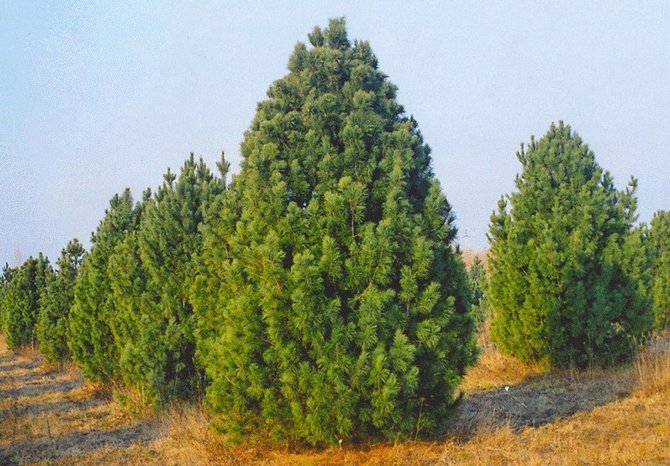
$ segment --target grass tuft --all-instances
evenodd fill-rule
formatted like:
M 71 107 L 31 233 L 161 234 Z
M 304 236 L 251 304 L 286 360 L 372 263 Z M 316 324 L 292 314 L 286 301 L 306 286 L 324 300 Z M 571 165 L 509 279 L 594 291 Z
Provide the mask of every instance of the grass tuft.
M 656 337 L 636 354 L 634 366 L 636 375 L 636 393 L 641 396 L 650 396 L 659 393 L 670 392 L 670 334 Z

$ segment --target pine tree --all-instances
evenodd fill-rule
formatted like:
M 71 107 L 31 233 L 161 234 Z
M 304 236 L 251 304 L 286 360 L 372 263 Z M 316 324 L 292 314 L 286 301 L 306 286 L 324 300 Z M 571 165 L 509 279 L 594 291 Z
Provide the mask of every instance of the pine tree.
M 117 375 L 125 384 L 138 390 L 140 395 L 144 395 L 142 388 L 137 381 L 141 381 L 145 377 L 143 364 L 134 357 L 140 353 L 136 347 L 141 344 L 140 335 L 143 323 L 142 309 L 143 301 L 147 299 L 146 290 L 148 276 L 141 263 L 138 240 L 138 230 L 148 206 L 154 202 L 151 190 L 147 189 L 143 194 L 142 201 L 136 204 L 134 212 L 137 224 L 125 235 L 123 239 L 117 242 L 109 259 L 107 268 L 112 294 L 111 300 L 115 311 L 115 317 L 109 320 L 110 328 L 118 357 L 118 371 Z M 146 396 L 141 396 L 142 401 L 146 401 Z
M 91 240 L 92 244 L 90 253 L 83 260 L 75 288 L 75 301 L 69 315 L 68 343 L 75 361 L 88 379 L 107 382 L 118 375 L 118 354 L 110 325 L 117 313 L 113 302 L 110 281 L 107 271 L 109 260 L 115 246 L 131 231 L 137 227 L 137 214 L 134 209 L 132 195 L 127 188 L 122 195 L 115 195 L 110 202 L 110 206 Z
M 658 329 L 665 329 L 670 327 L 670 212 L 662 211 L 657 211 L 654 216 L 651 223 L 651 237 L 653 256 L 653 283 L 652 294 L 655 320 L 655 324 Z
M 2 274 L 0 277 L 0 333 L 5 334 L 6 332 L 6 324 L 7 316 L 9 313 L 9 287 L 16 269 L 11 267 L 6 263 L 2 270 Z
M 476 322 L 478 327 L 481 327 L 488 316 L 488 303 L 484 293 L 487 281 L 487 274 L 486 269 L 482 261 L 476 256 L 468 272 L 471 294 L 471 312 Z
M 653 271 L 654 255 L 653 244 L 649 227 L 645 223 L 641 223 L 632 229 L 629 235 L 626 236 L 623 246 L 623 254 L 622 269 L 631 281 L 636 290 L 635 303 L 636 308 L 640 314 L 645 316 L 645 326 L 650 326 L 653 319 L 653 299 L 652 290 L 654 273 Z
M 203 222 L 205 210 L 213 198 L 223 192 L 225 175 L 220 179 L 215 178 L 201 158 L 197 163 L 192 155 L 185 163 L 178 178 L 169 170 L 164 176 L 164 182 L 152 200 L 144 203 L 140 224 L 136 233 L 128 236 L 118 247 L 111 262 L 110 275 L 119 314 L 115 336 L 120 348 L 120 370 L 125 381 L 141 391 L 147 398 L 159 404 L 174 397 L 188 398 L 198 393 L 201 385 L 200 374 L 194 362 L 195 344 L 193 335 L 195 323 L 188 293 L 195 277 L 195 265 L 193 258 L 201 251 L 202 239 L 199 229 Z M 224 159 L 220 165 L 228 170 Z
M 390 438 L 438 430 L 454 400 L 453 391 L 474 355 L 467 276 L 461 259 L 452 246 L 456 231 L 452 211 L 430 167 L 431 158 L 414 121 L 395 100 L 396 89 L 378 69 L 377 60 L 366 42 L 349 43 L 343 20 L 332 20 L 326 30 L 315 29 L 310 35 L 311 49 L 299 42 L 289 61 L 290 74 L 271 85 L 267 100 L 261 103 L 242 144 L 243 166 L 220 203 L 215 219 L 206 230 L 202 261 L 204 269 L 192 291 L 199 318 L 198 353 L 210 381 L 207 398 L 222 427 L 231 432 L 263 428 L 280 437 L 304 439 L 313 444 L 332 444 L 340 439 L 366 436 Z
M 558 126 L 552 125 L 545 137 L 537 141 L 531 138 L 530 146 L 517 154 L 523 171 L 515 180 L 517 191 L 499 201 L 499 211 L 492 216 L 490 230 L 491 252 L 488 298 L 493 309 L 492 333 L 501 349 L 526 361 L 546 360 L 550 365 L 583 367 L 591 364 L 611 364 L 631 354 L 632 338 L 641 336 L 649 327 L 649 308 L 644 296 L 640 296 L 638 279 L 627 270 L 634 265 L 626 248 L 635 245 L 630 239 L 636 210 L 635 179 L 625 191 L 616 191 L 611 175 L 600 168 L 593 153 L 569 127 L 561 122 Z
M 5 327 L 6 317 L 8 313 L 8 292 L 9 284 L 11 283 L 12 277 L 16 269 L 10 267 L 8 263 L 6 263 L 2 270 L 2 275 L 0 275 L 0 333 L 5 333 Z
M 50 282 L 43 297 L 40 302 L 40 310 L 36 330 L 40 352 L 51 363 L 61 362 L 67 359 L 70 354 L 67 344 L 67 332 L 69 312 L 74 302 L 74 290 L 79 269 L 86 250 L 78 239 L 72 239 L 62 251 L 61 255 L 57 262 L 58 269 L 55 279 Z
M 6 289 L 6 306 L 5 323 L 7 346 L 12 350 L 29 345 L 34 347 L 37 342 L 35 328 L 39 313 L 40 305 L 40 300 L 45 294 L 50 282 L 54 279 L 54 274 L 48 259 L 40 253 L 37 258 L 30 257 L 12 274 L 12 278 Z

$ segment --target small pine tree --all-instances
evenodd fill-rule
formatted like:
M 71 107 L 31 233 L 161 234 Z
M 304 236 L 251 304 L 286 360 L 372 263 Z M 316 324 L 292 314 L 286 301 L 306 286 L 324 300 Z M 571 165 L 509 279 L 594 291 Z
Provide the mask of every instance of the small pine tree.
M 6 330 L 5 327 L 6 317 L 8 314 L 8 291 L 15 269 L 11 267 L 6 263 L 2 270 L 2 275 L 0 275 L 0 333 L 4 334 Z
M 653 264 L 652 293 L 656 329 L 666 329 L 670 327 L 670 212 L 662 211 L 655 212 L 655 214 L 651 223 L 651 239 L 653 255 Z
M 279 437 L 304 439 L 313 444 L 333 444 L 339 439 L 368 436 L 394 438 L 439 430 L 454 399 L 453 392 L 474 354 L 466 269 L 453 247 L 455 232 L 452 210 L 430 168 L 431 158 L 414 121 L 395 100 L 396 89 L 378 69 L 377 60 L 366 42 L 349 42 L 343 20 L 333 20 L 325 31 L 318 28 L 309 36 L 313 48 L 298 43 L 289 62 L 290 74 L 271 85 L 267 100 L 261 103 L 242 145 L 243 166 L 220 205 L 215 221 L 206 230 L 202 261 L 205 270 L 192 290 L 199 315 L 199 356 L 209 376 L 208 403 L 228 432 L 268 429 Z
M 11 281 L 8 285 L 6 293 L 6 311 L 5 318 L 6 338 L 9 349 L 16 349 L 29 345 L 34 347 L 37 342 L 36 333 L 36 325 L 39 313 L 41 299 L 46 295 L 46 291 L 50 283 L 54 278 L 54 274 L 48 259 L 40 253 L 37 258 L 31 257 L 13 273 Z
M 136 359 L 136 355 L 141 355 L 136 346 L 141 345 L 140 334 L 143 323 L 143 318 L 141 306 L 146 297 L 146 289 L 148 277 L 141 263 L 138 240 L 138 230 L 148 206 L 154 202 L 151 190 L 147 189 L 143 194 L 142 201 L 135 206 L 135 213 L 138 224 L 125 235 L 123 239 L 117 242 L 109 259 L 107 270 L 110 281 L 110 287 L 112 291 L 112 301 L 116 314 L 109 322 L 118 358 L 118 375 L 125 384 L 138 390 L 140 395 L 145 395 L 137 381 L 145 380 L 144 366 L 141 361 Z M 143 396 L 142 401 L 148 401 Z
M 642 223 L 635 227 L 631 230 L 630 234 L 626 236 L 623 246 L 623 252 L 622 269 L 631 281 L 636 290 L 635 300 L 636 306 L 640 314 L 646 316 L 647 320 L 645 322 L 650 325 L 650 323 L 653 319 L 653 298 L 652 294 L 654 253 L 650 229 L 646 224 Z
M 199 229 L 203 222 L 205 210 L 213 198 L 224 190 L 225 171 L 221 180 L 215 178 L 201 158 L 197 163 L 192 154 L 185 163 L 178 178 L 169 170 L 164 176 L 164 182 L 157 192 L 155 198 L 144 202 L 139 228 L 118 245 L 110 264 L 109 270 L 118 311 L 115 335 L 120 352 L 120 370 L 125 382 L 140 390 L 151 401 L 160 404 L 172 398 L 191 398 L 201 390 L 201 377 L 194 360 L 195 349 L 194 332 L 195 323 L 188 293 L 195 277 L 195 265 L 193 259 L 201 251 L 202 239 Z M 224 159 L 221 166 L 228 167 Z
M 75 301 L 69 315 L 68 343 L 75 361 L 89 379 L 99 381 L 109 381 L 118 374 L 118 356 L 111 327 L 111 323 L 115 317 L 117 312 L 114 306 L 110 281 L 107 271 L 109 260 L 115 246 L 131 231 L 137 227 L 137 215 L 130 190 L 126 189 L 122 195 L 115 195 L 110 202 L 110 207 L 91 239 L 92 245 L 90 253 L 83 260 L 75 288 Z
M 36 329 L 40 352 L 51 363 L 61 362 L 68 358 L 70 354 L 67 342 L 67 332 L 69 312 L 74 302 L 74 290 L 80 266 L 85 253 L 84 246 L 76 239 L 72 239 L 62 251 L 61 255 L 57 262 L 58 268 L 55 279 L 50 282 L 43 297 L 40 302 L 40 310 Z
M 487 274 L 486 269 L 482 261 L 476 256 L 468 272 L 469 281 L 471 290 L 471 312 L 480 330 L 485 321 L 488 316 L 488 303 L 484 293 L 487 281 Z
M 532 139 L 527 151 L 523 147 L 517 155 L 522 165 L 522 172 L 516 179 L 517 191 L 500 201 L 498 212 L 493 214 L 490 227 L 491 257 L 489 264 L 490 278 L 487 295 L 492 308 L 492 335 L 502 349 L 527 361 L 547 360 L 551 365 L 584 367 L 592 363 L 602 365 L 618 361 L 630 354 L 632 337 L 640 337 L 649 327 L 649 307 L 639 292 L 638 279 L 627 272 L 626 248 L 635 218 L 635 180 L 625 191 L 616 191 L 610 175 L 598 166 L 593 153 L 569 127 L 561 123 L 552 127 L 539 142 Z

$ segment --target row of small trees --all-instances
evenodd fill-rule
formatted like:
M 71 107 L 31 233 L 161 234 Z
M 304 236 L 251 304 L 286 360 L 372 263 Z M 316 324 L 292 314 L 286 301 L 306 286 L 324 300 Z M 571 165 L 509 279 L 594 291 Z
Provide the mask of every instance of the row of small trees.
M 108 211 L 93 237 L 91 251 L 85 261 L 76 291 L 75 302 L 70 315 L 70 346 L 74 358 L 88 378 L 104 382 L 119 381 L 137 390 L 145 399 L 159 404 L 172 397 L 188 397 L 197 392 L 202 383 L 194 358 L 195 346 L 193 308 L 189 291 L 196 275 L 196 258 L 201 251 L 202 237 L 199 231 L 212 200 L 224 191 L 227 163 L 222 160 L 220 178 L 215 177 L 201 160 L 196 161 L 192 155 L 184 164 L 178 177 L 168 170 L 163 183 L 153 195 L 148 189 L 139 202 L 134 203 L 129 190 L 113 198 Z
M 279 438 L 298 438 L 317 445 L 363 436 L 395 438 L 440 430 L 463 372 L 475 361 L 474 328 L 491 305 L 494 335 L 502 348 L 527 360 L 546 359 L 554 365 L 578 365 L 619 361 L 630 348 L 628 337 L 640 337 L 651 328 L 652 307 L 659 325 L 667 324 L 670 248 L 667 243 L 668 215 L 658 213 L 650 229 L 634 227 L 635 189 L 617 192 L 584 144 L 565 126 L 552 127 L 546 137 L 519 154 L 524 170 L 517 182 L 519 193 L 511 195 L 491 221 L 490 281 L 479 263 L 467 274 L 455 242 L 452 210 L 431 170 L 431 154 L 414 121 L 395 100 L 397 90 L 380 70 L 367 42 L 349 42 L 343 20 L 333 20 L 325 31 L 316 28 L 310 36 L 311 48 L 299 43 L 289 61 L 289 74 L 272 85 L 244 138 L 241 171 L 227 186 L 228 163 L 222 158 L 217 176 L 191 155 L 177 176 L 168 170 L 161 186 L 135 202 L 128 190 L 114 197 L 94 235 L 88 255 L 75 239 L 63 250 L 55 272 L 41 255 L 16 269 L 5 267 L 0 288 L 2 323 L 10 348 L 37 343 L 47 360 L 74 359 L 89 380 L 125 385 L 155 405 L 205 395 L 219 426 L 230 433 L 269 432 Z

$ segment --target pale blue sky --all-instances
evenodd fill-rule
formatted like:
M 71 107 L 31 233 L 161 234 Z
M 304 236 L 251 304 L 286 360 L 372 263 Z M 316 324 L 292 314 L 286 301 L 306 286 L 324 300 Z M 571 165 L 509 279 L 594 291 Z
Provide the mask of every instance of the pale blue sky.
M 670 209 L 670 1 L 584 2 L 287 2 L 37 2 L 0 0 L 0 264 L 43 251 L 54 260 L 70 237 L 88 242 L 113 194 L 129 186 L 137 197 L 145 187 L 158 185 L 167 166 L 177 169 L 192 150 L 212 166 L 223 149 L 237 171 L 241 138 L 270 83 L 286 74 L 288 57 L 297 41 L 303 41 L 315 25 L 326 26 L 329 17 L 346 16 L 350 38 L 369 40 L 382 69 L 399 88 L 399 101 L 418 121 L 427 143 L 433 148 L 433 167 L 456 213 L 462 242 L 485 248 L 489 216 L 501 194 L 511 191 L 519 166 L 514 153 L 531 134 L 542 136 L 552 121 L 565 120 L 589 143 L 601 165 L 612 172 L 621 188 L 632 174 L 639 178 L 639 214 L 647 222 L 656 209 Z

